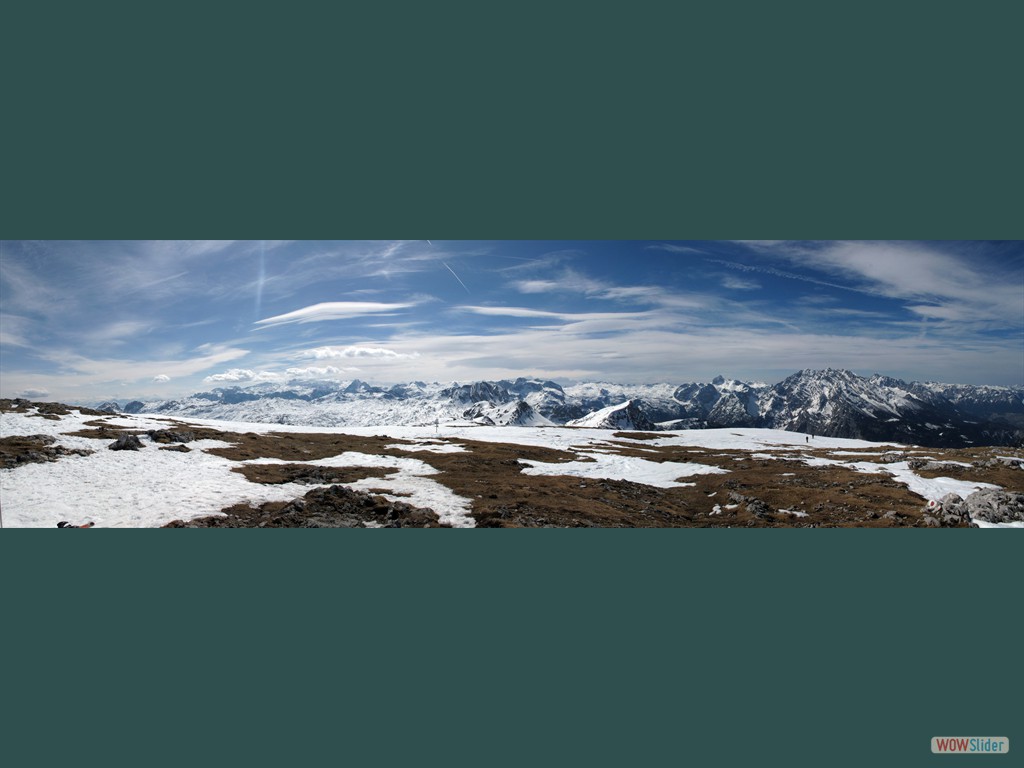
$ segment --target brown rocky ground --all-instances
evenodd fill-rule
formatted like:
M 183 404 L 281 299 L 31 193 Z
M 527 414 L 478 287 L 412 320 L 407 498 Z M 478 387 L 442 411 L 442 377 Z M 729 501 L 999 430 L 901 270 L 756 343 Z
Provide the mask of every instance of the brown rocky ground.
M 91 452 L 81 449 L 68 449 L 58 445 L 54 445 L 56 439 L 47 435 L 30 435 L 0 438 L 0 468 L 11 468 L 28 463 L 37 463 L 55 461 L 64 456 L 73 455 L 87 455 Z
M 992 483 L 1009 491 L 1024 492 L 1024 471 L 994 457 L 1015 456 L 1024 460 L 1024 450 L 1008 448 L 932 449 L 908 447 L 884 456 L 885 448 L 860 450 L 864 459 L 814 447 L 763 449 L 777 459 L 756 458 L 753 451 L 678 446 L 658 447 L 630 441 L 660 438 L 665 434 L 617 433 L 608 450 L 653 461 L 695 462 L 729 470 L 728 474 L 700 475 L 680 479 L 693 485 L 665 489 L 627 481 L 523 474 L 521 459 L 553 463 L 589 460 L 570 452 L 548 448 L 456 439 L 466 452 L 438 453 L 416 450 L 412 442 L 381 435 L 279 433 L 233 433 L 179 421 L 168 424 L 170 429 L 190 431 L 196 439 L 216 439 L 231 444 L 208 452 L 238 462 L 263 457 L 280 459 L 287 464 L 241 465 L 234 469 L 256 483 L 302 482 L 321 485 L 294 502 L 226 508 L 223 515 L 171 523 L 169 527 L 213 527 L 438 526 L 436 513 L 383 499 L 384 487 L 363 494 L 346 488 L 342 484 L 385 475 L 393 470 L 378 467 L 316 468 L 301 463 L 352 452 L 417 458 L 440 471 L 433 479 L 472 501 L 472 515 L 479 527 L 896 527 L 924 525 L 924 501 L 887 474 L 864 474 L 842 466 L 807 466 L 799 456 L 886 462 L 920 457 L 919 475 Z M 115 425 L 101 417 L 87 423 L 89 429 L 71 433 L 109 442 L 122 433 L 147 434 Z M 0 454 L 26 450 L 25 446 L 0 442 Z M 18 410 L 7 401 L 0 401 L 0 410 Z M 167 450 L 187 450 L 187 445 L 162 445 Z M 970 463 L 970 467 L 946 464 L 952 461 Z M 799 517 L 785 510 L 804 512 Z
M 176 520 L 162 527 L 170 528 L 310 528 L 374 527 L 391 528 L 409 527 L 424 528 L 444 527 L 439 524 L 438 517 L 431 510 L 418 508 L 399 502 L 392 502 L 380 496 L 354 491 L 341 485 L 313 489 L 303 497 L 288 503 L 278 502 L 266 503 L 257 508 L 244 504 L 239 504 L 223 509 L 223 515 L 208 516 L 187 521 Z

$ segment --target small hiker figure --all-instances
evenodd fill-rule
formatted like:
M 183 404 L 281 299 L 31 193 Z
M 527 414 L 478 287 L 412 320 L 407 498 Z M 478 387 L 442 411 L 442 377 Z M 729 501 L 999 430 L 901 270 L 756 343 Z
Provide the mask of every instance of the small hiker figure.
M 805 436 L 805 443 L 809 443 L 809 437 L 807 436 Z
M 94 522 L 90 522 L 80 525 L 75 525 L 66 521 L 62 521 L 57 524 L 57 528 L 92 528 L 95 524 Z

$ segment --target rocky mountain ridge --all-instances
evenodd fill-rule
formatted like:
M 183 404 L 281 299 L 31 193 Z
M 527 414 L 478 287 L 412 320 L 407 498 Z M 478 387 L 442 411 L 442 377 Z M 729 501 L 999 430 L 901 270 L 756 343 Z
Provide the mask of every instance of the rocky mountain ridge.
M 303 381 L 214 389 L 177 400 L 102 404 L 106 410 L 315 426 L 429 425 L 437 423 L 465 422 L 502 426 L 537 426 L 558 425 L 648 430 L 741 427 L 775 428 L 824 436 L 896 441 L 934 447 L 964 447 L 976 445 L 1019 445 L 1024 443 L 1024 387 L 999 387 L 904 381 L 877 374 L 866 378 L 844 369 L 804 369 L 775 384 L 729 380 L 721 375 L 706 383 L 631 385 L 584 383 L 563 386 L 553 381 L 527 378 L 447 384 L 417 382 L 381 387 L 362 382 Z

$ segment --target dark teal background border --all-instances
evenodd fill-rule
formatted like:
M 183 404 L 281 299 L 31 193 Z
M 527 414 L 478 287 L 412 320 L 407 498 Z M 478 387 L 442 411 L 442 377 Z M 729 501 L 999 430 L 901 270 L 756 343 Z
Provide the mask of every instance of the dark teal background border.
M 828 9 L 816 3 L 746 4 L 697 11 L 679 4 L 577 5 L 386 4 L 369 9 L 255 3 L 219 11 L 189 3 L 150 9 L 127 3 L 28 5 L 4 12 L 0 236 L 7 238 L 931 238 L 1022 238 L 1018 4 L 890 3 Z M 977 760 L 931 756 L 928 739 L 937 735 L 1006 735 L 1020 751 L 1019 536 L 983 531 L 516 531 L 370 533 L 285 531 L 67 532 L 0 531 L 0 648 L 4 649 L 0 723 L 6 763 L 40 766 L 95 761 L 112 766 L 357 764 L 536 765 L 926 765 Z

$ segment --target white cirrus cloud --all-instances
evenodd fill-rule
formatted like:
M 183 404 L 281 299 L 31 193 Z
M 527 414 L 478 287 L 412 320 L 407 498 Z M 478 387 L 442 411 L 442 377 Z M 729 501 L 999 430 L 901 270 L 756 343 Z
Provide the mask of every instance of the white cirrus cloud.
M 760 283 L 754 280 L 750 280 L 732 276 L 725 276 L 721 281 L 724 288 L 736 290 L 756 290 L 762 287 Z
M 645 246 L 647 250 L 659 250 L 671 253 L 686 254 L 702 254 L 706 251 L 692 247 L 669 243 L 660 243 Z
M 522 293 L 547 293 L 555 291 L 559 289 L 559 283 L 553 280 L 533 279 L 535 280 L 526 280 L 518 281 L 513 284 L 516 289 Z
M 170 381 L 170 377 L 164 374 L 160 374 L 153 377 L 152 382 L 155 383 L 166 383 Z
M 30 346 L 27 336 L 31 325 L 30 321 L 26 318 L 8 314 L 0 313 L 0 345 L 6 345 L 26 347 Z
M 1024 295 L 1021 291 L 1022 272 L 1019 268 L 1003 274 L 1002 279 L 994 280 L 991 262 L 980 262 L 972 258 L 972 246 L 949 243 L 926 243 L 895 241 L 839 241 L 822 243 L 754 242 L 745 243 L 755 251 L 782 258 L 794 265 L 828 275 L 830 282 L 770 269 L 744 268 L 909 302 L 905 309 L 923 317 L 964 325 L 973 322 L 985 323 L 993 327 L 1021 328 L 1020 318 L 1024 317 Z
M 409 359 L 418 357 L 419 353 L 415 352 L 409 353 L 397 352 L 388 348 L 376 347 L 348 346 L 343 348 L 324 346 L 298 353 L 299 358 L 310 358 L 319 360 L 328 359 L 376 359 L 380 360 L 397 359 Z
M 326 302 L 309 306 L 284 314 L 256 321 L 256 326 L 265 327 L 294 323 L 305 323 L 354 318 L 362 316 L 388 313 L 392 313 L 415 306 L 415 302 L 397 303 L 365 302 Z

